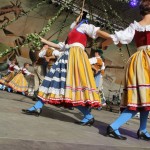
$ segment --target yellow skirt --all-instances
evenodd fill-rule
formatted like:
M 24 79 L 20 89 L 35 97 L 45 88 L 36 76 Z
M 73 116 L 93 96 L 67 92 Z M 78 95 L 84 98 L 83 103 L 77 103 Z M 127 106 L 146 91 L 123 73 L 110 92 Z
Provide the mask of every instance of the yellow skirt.
M 140 111 L 145 110 L 150 110 L 150 48 L 148 51 L 148 49 L 146 50 L 141 50 L 132 55 L 127 64 L 125 77 L 123 98 L 121 104 L 121 108 L 125 108 L 128 107 L 128 109 L 132 110 L 136 110 Z
M 11 72 L 9 73 L 1 79 L 0 78 L 0 83 L 7 86 L 8 85 L 8 81 L 9 82 L 14 78 L 15 74 L 15 72 Z
M 14 91 L 19 92 L 26 92 L 28 89 L 28 83 L 25 78 L 23 74 L 22 73 L 18 73 L 8 84 L 8 86 L 12 88 Z
M 61 58 L 55 63 L 48 74 L 45 78 L 40 88 L 39 87 L 39 92 L 38 97 L 42 99 L 44 102 L 52 104 L 61 104 L 66 106 L 77 106 L 81 105 L 84 106 L 97 107 L 101 106 L 101 100 L 97 91 L 95 82 L 93 74 L 90 63 L 89 62 L 88 57 L 84 50 L 82 48 L 75 46 L 77 47 L 71 47 L 69 51 L 68 62 L 66 66 L 66 76 L 64 76 L 60 78 L 57 76 L 57 70 L 61 70 L 56 67 L 60 65 L 59 62 L 61 62 Z M 59 91 L 57 94 L 58 87 L 62 89 L 60 90 L 63 91 L 63 87 L 59 86 L 65 82 L 64 91 L 64 93 Z M 65 72 L 65 69 L 61 69 Z M 57 81 L 55 84 L 54 80 Z M 62 60 L 63 58 L 65 56 L 62 56 Z M 57 86 L 58 82 L 60 84 Z

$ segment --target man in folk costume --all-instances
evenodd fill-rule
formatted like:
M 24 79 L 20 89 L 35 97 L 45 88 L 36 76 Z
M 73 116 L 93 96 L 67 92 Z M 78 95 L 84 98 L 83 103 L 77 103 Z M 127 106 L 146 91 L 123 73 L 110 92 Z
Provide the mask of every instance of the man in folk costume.
M 8 69 L 7 73 L 1 80 L 0 78 L 0 82 L 3 86 L 0 88 L 4 90 L 6 87 L 7 85 L 8 87 L 8 82 L 12 80 L 15 75 L 15 72 L 17 72 L 21 69 L 18 67 L 19 66 L 15 64 L 17 63 L 16 59 L 12 59 L 11 62 L 8 58 L 7 62 L 9 66 Z M 9 87 L 8 90 L 10 90 Z
M 103 78 L 105 70 L 105 65 L 103 59 L 104 61 L 103 52 L 101 49 L 98 49 L 94 51 L 94 53 L 95 57 L 90 58 L 89 60 L 92 67 L 93 72 L 96 84 L 96 86 L 99 92 L 101 99 L 103 107 L 105 104 L 106 106 L 106 101 L 103 90 Z M 102 107 L 98 108 L 98 109 L 102 109 L 100 108 Z
M 50 70 L 50 69 L 55 62 L 56 62 L 57 58 L 59 58 L 61 55 L 63 53 L 53 48 L 51 48 L 47 45 L 44 45 L 43 49 L 41 50 L 39 54 L 39 58 L 44 58 L 47 63 L 47 69 Z
M 39 53 L 39 57 L 36 63 L 35 69 L 36 75 L 37 73 L 39 80 L 40 78 L 40 82 L 42 82 L 44 78 L 44 77 L 46 74 L 50 69 L 55 62 L 56 62 L 57 58 L 59 58 L 61 56 L 62 52 L 60 52 L 57 50 L 48 46 L 49 45 L 44 45 L 40 52 Z M 36 80 L 35 83 L 35 91 L 37 91 L 39 86 L 39 82 L 36 82 L 37 81 L 35 77 L 35 79 Z M 56 41 L 51 41 L 55 43 L 59 43 L 59 42 L 55 40 Z
M 22 110 L 25 113 L 31 115 L 31 114 L 35 115 L 39 115 L 44 104 L 45 103 L 56 105 L 61 105 L 67 107 L 72 107 L 72 106 L 76 107 L 83 113 L 84 117 L 78 124 L 83 125 L 92 125 L 94 122 L 94 118 L 90 111 L 90 107 L 101 107 L 101 102 L 96 86 L 90 63 L 88 59 L 87 55 L 84 50 L 86 46 L 87 42 L 87 38 L 92 38 L 94 39 L 98 37 L 102 37 L 104 38 L 109 37 L 107 33 L 100 30 L 100 28 L 88 23 L 86 19 L 86 15 L 80 15 L 75 22 L 71 25 L 71 29 L 72 29 L 68 35 L 67 42 L 66 40 L 66 45 L 62 46 L 59 44 L 55 44 L 46 40 L 42 38 L 41 39 L 42 42 L 50 46 L 60 50 L 66 48 L 63 54 L 56 62 L 52 67 L 45 77 L 42 84 L 39 88 L 39 94 L 38 92 L 39 101 L 32 107 L 28 109 Z
M 110 38 L 103 43 L 102 45 L 103 49 L 109 45 L 113 43 L 117 45 L 118 44 L 127 44 L 131 42 L 134 38 L 137 48 L 137 52 L 134 53 L 129 59 L 127 63 L 125 77 L 123 98 L 121 102 L 121 108 L 123 111 L 119 117 L 107 128 L 107 135 L 111 136 L 112 138 L 112 134 L 116 139 L 126 140 L 127 138 L 121 135 L 118 129 L 124 124 L 137 114 L 139 111 L 140 113 L 140 126 L 138 131 L 137 132 L 137 136 L 139 139 L 146 140 L 150 140 L 150 135 L 147 130 L 147 122 L 148 116 L 150 109 L 150 0 L 141 0 L 140 7 L 140 12 L 143 18 L 140 22 L 133 21 L 135 23 L 131 23 L 129 27 L 128 27 L 124 30 L 120 31 L 116 31 L 114 35 L 109 35 Z
M 99 90 L 103 89 L 102 88 L 102 78 L 104 74 L 105 66 L 102 58 L 102 54 L 103 54 L 102 50 L 98 49 L 94 52 L 95 57 L 90 58 L 89 60 L 91 65 L 92 65 L 92 69 L 93 71 L 96 84 L 96 86 L 98 89 Z

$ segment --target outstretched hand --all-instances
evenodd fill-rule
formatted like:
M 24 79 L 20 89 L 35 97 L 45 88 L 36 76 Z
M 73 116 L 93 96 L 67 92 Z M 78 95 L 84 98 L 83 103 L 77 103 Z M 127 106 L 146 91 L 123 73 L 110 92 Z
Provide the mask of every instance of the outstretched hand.
M 108 46 L 112 44 L 113 42 L 114 41 L 110 38 L 108 38 L 103 42 L 102 43 L 102 50 L 106 50 Z
M 44 43 L 45 43 L 46 40 L 44 38 L 40 37 L 41 42 Z
M 102 50 L 107 50 L 108 46 L 102 43 Z
M 101 42 L 99 46 L 99 48 L 103 49 L 101 50 L 106 50 L 108 47 L 108 45 L 105 45 L 105 42 Z

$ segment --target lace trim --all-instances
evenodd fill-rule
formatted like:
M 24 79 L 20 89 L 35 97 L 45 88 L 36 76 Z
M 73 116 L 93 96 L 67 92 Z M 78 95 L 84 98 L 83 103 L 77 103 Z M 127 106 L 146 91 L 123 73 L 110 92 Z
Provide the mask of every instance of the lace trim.
M 62 89 L 51 88 L 53 87 L 47 88 L 43 86 L 40 86 L 39 88 L 39 92 L 42 92 L 46 94 L 51 94 L 60 95 L 64 95 L 65 93 L 65 89 L 61 88 Z
M 95 101 L 88 100 L 74 101 L 69 98 L 52 98 L 46 99 L 38 95 L 38 97 L 44 101 L 46 103 L 54 105 L 58 105 L 58 104 L 66 107 L 70 107 L 73 106 L 71 107 L 81 106 L 96 107 L 96 108 L 101 106 L 100 102 L 98 101 L 100 100 L 93 100 Z
M 57 72 L 55 71 L 59 72 L 63 72 L 66 73 L 68 71 L 65 69 L 58 69 L 60 68 L 54 69 L 53 68 L 49 71 L 52 73 Z
M 139 22 L 133 21 L 135 22 L 131 25 L 135 28 L 134 29 L 141 32 L 150 31 L 150 25 L 147 25 L 143 26 L 138 23 Z
M 115 34 L 114 35 L 110 35 L 110 36 L 112 39 L 115 45 L 117 45 L 119 42 L 119 40 Z
M 65 82 L 66 80 L 66 78 L 64 77 L 56 78 L 58 77 L 53 77 L 51 78 L 47 76 L 45 76 L 44 80 L 46 80 L 50 82 L 52 81 L 61 82 Z

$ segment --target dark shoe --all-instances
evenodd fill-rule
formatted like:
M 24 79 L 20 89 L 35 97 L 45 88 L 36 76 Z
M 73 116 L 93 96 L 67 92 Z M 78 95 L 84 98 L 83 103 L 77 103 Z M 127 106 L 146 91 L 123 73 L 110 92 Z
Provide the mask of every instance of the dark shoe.
M 74 122 L 79 125 L 86 126 L 87 125 L 88 126 L 92 126 L 94 124 L 95 120 L 93 117 L 92 119 L 91 119 L 87 122 L 80 122 L 82 121 L 78 122 Z
M 150 141 L 150 137 L 147 137 L 146 134 L 148 132 L 144 133 L 142 131 L 138 130 L 137 135 L 138 139 L 141 139 L 146 141 Z
M 38 116 L 42 113 L 42 109 L 36 109 L 32 111 L 26 109 L 22 109 L 22 112 L 28 115 L 34 115 L 38 117 L 40 117 Z
M 33 97 L 32 100 L 33 101 L 38 101 L 38 98 L 37 97 Z
M 106 137 L 107 136 L 113 137 L 112 136 L 117 139 L 122 140 L 126 140 L 127 138 L 121 135 L 116 134 L 114 130 L 113 130 L 111 126 L 108 126 L 107 129 Z
M 74 110 L 74 107 L 70 107 L 67 109 L 71 110 Z

